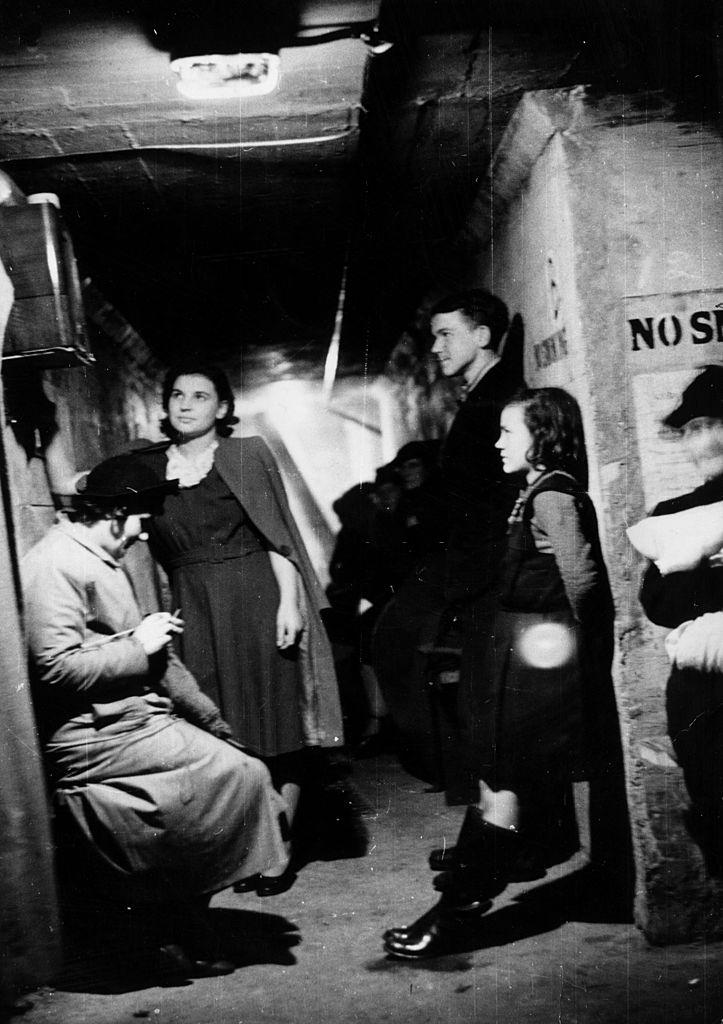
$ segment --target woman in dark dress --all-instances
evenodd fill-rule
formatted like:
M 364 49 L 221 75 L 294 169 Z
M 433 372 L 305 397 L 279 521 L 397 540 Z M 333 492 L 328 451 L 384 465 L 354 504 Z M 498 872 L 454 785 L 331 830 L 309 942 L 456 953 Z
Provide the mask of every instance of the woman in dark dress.
M 163 477 L 180 479 L 180 487 L 148 531 L 152 553 L 168 575 L 174 608 L 181 608 L 186 628 L 179 647 L 182 659 L 231 726 L 237 741 L 266 762 L 285 802 L 287 823 L 290 828 L 297 807 L 304 768 L 303 749 L 312 746 L 336 746 L 343 742 L 338 694 L 330 648 L 318 612 L 326 603 L 291 514 L 276 463 L 262 438 L 230 438 L 235 402 L 226 376 L 215 367 L 192 366 L 169 372 L 164 383 L 163 402 L 167 417 L 163 424 L 172 444 L 154 445 L 139 454 Z M 290 867 L 282 879 L 261 877 L 252 884 L 260 896 L 280 892 L 294 880 Z
M 479 805 L 469 806 L 456 844 L 434 886 L 444 894 L 439 904 L 409 928 L 392 929 L 385 934 L 385 951 L 402 959 L 415 959 L 451 951 L 478 921 L 508 882 L 544 876 L 546 867 L 559 860 L 558 826 L 568 819 L 561 799 L 572 781 L 591 777 L 607 761 L 606 752 L 596 747 L 596 737 L 609 736 L 611 723 L 616 726 L 609 668 L 612 652 L 613 605 L 599 540 L 595 512 L 586 490 L 587 470 L 580 412 L 575 399 L 559 388 L 521 392 L 501 413 L 499 448 L 505 474 L 526 473 L 527 483 L 511 513 L 493 634 L 488 642 L 483 670 L 491 685 L 469 715 L 470 742 L 481 793 Z

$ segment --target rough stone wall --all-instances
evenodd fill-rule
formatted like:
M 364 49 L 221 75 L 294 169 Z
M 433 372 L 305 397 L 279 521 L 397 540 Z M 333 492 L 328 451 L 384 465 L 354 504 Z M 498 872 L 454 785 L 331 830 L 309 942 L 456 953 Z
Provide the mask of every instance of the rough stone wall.
M 593 102 L 579 90 L 526 95 L 496 155 L 492 176 L 468 228 L 481 249 L 489 241 L 489 257 L 480 256 L 475 276 L 496 290 L 524 320 L 526 377 L 531 386 L 553 384 L 568 387 L 582 404 L 591 463 L 591 491 L 599 510 L 617 610 L 616 687 L 625 744 L 628 790 L 637 868 L 636 920 L 652 942 L 671 942 L 722 933 L 719 885 L 706 877 L 702 857 L 684 828 L 685 789 L 665 733 L 664 687 L 668 669 L 662 643 L 664 632 L 648 623 L 637 600 L 641 564 L 626 540 L 625 529 L 661 498 L 686 491 L 698 482 L 673 442 L 661 440 L 658 423 L 699 365 L 723 358 L 720 312 L 723 254 L 720 208 L 723 147 L 717 135 L 700 125 L 681 122 L 659 96 L 637 102 L 620 96 Z M 491 231 L 489 209 L 494 210 L 495 231 Z
M 687 800 L 681 774 L 669 756 L 664 717 L 664 687 L 669 667 L 663 651 L 664 631 L 649 624 L 637 600 L 641 566 L 626 540 L 624 528 L 661 499 L 683 492 L 700 483 L 674 441 L 659 440 L 659 424 L 699 365 L 723 359 L 718 342 L 690 329 L 690 314 L 713 310 L 723 297 L 723 254 L 720 198 L 723 181 L 723 146 L 717 135 L 699 125 L 677 122 L 673 110 L 646 111 L 629 107 L 623 98 L 608 100 L 604 111 L 591 110 L 595 126 L 571 133 L 565 143 L 574 220 L 577 287 L 583 309 L 583 334 L 602 479 L 609 559 L 618 613 L 619 686 L 629 737 L 629 781 L 639 877 L 637 919 L 652 941 L 673 941 L 721 933 L 721 893 L 717 883 L 707 879 L 700 854 L 685 830 L 683 813 Z M 652 349 L 645 340 L 633 340 L 633 324 L 647 325 L 652 318 Z M 672 343 L 677 333 L 675 316 L 682 332 L 678 344 Z

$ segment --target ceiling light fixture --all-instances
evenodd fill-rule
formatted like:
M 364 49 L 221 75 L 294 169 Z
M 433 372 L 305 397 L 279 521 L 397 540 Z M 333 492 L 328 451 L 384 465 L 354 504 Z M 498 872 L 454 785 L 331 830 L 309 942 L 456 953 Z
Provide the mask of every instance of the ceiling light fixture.
M 280 59 L 278 54 L 268 53 L 239 53 L 235 54 L 218 54 L 177 58 L 171 61 L 171 69 L 180 77 L 177 86 L 178 90 L 185 98 L 207 100 L 262 96 L 271 93 L 278 85 L 280 74 Z
M 357 39 L 363 42 L 371 56 L 383 55 L 394 45 L 392 40 L 383 35 L 374 20 L 333 25 L 317 25 L 283 41 L 273 41 L 270 34 L 263 42 L 270 47 L 267 52 L 214 53 L 210 54 L 178 56 L 171 60 L 171 67 L 178 77 L 177 88 L 183 97 L 198 100 L 255 97 L 267 95 L 277 88 L 280 78 L 280 57 L 278 51 L 281 47 L 307 47 L 347 39 Z

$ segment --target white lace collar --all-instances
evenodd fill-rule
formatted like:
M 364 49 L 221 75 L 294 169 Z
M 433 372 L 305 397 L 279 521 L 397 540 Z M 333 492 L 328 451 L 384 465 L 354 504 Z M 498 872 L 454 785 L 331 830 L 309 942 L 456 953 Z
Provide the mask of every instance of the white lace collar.
M 178 479 L 180 488 L 188 488 L 197 485 L 210 471 L 213 464 L 215 452 L 218 446 L 218 441 L 214 441 L 205 448 L 193 456 L 183 454 L 182 448 L 173 443 L 166 451 L 167 458 L 166 479 Z

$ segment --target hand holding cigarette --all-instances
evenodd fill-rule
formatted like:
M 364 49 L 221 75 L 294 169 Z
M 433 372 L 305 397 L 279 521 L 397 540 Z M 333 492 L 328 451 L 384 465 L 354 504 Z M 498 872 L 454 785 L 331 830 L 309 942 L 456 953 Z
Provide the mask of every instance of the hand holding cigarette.
M 184 623 L 180 617 L 180 608 L 173 613 L 161 612 L 151 614 L 143 619 L 139 626 L 134 629 L 131 634 L 142 646 L 147 656 L 156 653 L 170 643 L 174 634 L 182 634 Z

